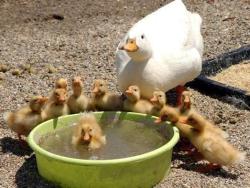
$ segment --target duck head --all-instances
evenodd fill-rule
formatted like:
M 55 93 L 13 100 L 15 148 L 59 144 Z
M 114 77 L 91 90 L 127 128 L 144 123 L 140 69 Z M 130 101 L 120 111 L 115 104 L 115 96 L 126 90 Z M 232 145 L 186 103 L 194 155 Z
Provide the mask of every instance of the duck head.
M 155 107 L 161 109 L 166 103 L 166 97 L 164 92 L 162 91 L 155 91 L 153 94 L 153 96 L 150 100 Z
M 125 50 L 130 58 L 135 62 L 144 62 L 148 60 L 152 55 L 152 51 L 150 43 L 146 35 L 147 34 L 145 34 L 141 32 L 129 32 L 124 41 L 119 44 L 118 49 L 121 50 Z
M 29 105 L 32 111 L 35 112 L 40 113 L 42 109 L 42 108 L 46 102 L 47 102 L 48 98 L 43 96 L 36 96 L 34 97 L 30 100 Z
M 97 96 L 101 96 L 107 93 L 108 90 L 106 82 L 103 80 L 95 80 L 93 85 L 93 89 L 92 91 L 93 95 L 97 97 Z
M 72 87 L 74 96 L 78 97 L 79 96 L 81 95 L 82 91 L 83 84 L 81 78 L 82 77 L 77 77 L 79 76 L 75 77 L 72 79 Z
M 125 94 L 128 100 L 132 102 L 136 102 L 136 101 L 140 100 L 140 90 L 138 86 L 134 85 L 133 86 L 129 86 L 127 90 L 126 89 Z

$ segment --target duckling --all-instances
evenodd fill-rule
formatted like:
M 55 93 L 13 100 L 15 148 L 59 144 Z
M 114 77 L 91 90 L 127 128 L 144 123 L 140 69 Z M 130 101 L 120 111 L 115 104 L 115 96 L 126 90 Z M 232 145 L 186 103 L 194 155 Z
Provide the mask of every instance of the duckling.
M 92 109 L 92 107 L 90 99 L 84 95 L 82 93 L 83 84 L 80 77 L 75 77 L 74 79 L 73 77 L 72 84 L 73 94 L 70 96 L 67 102 L 71 113 L 76 113 L 83 112 L 83 111 Z
M 231 166 L 240 162 L 244 160 L 246 154 L 244 152 L 240 152 L 236 149 L 223 137 L 217 131 L 212 128 L 210 124 L 206 124 L 201 116 L 197 113 L 193 113 L 189 114 L 188 118 L 185 123 L 178 121 L 178 115 L 176 111 L 172 111 L 168 110 L 169 111 L 165 111 L 165 114 L 161 114 L 161 119 L 167 117 L 169 120 L 174 122 L 177 127 L 190 141 L 198 150 L 203 156 L 206 160 L 213 164 L 219 164 L 217 165 L 209 165 L 209 167 L 219 167 L 220 165 L 227 166 Z
M 46 105 L 45 106 L 43 111 L 42 112 L 42 116 L 44 120 L 52 119 L 60 116 L 69 114 L 69 109 L 67 103 L 67 92 L 65 89 L 61 88 L 58 88 L 54 90 Z
M 102 131 L 99 125 L 96 120 L 95 116 L 91 113 L 84 113 L 77 124 L 73 133 L 72 139 L 72 143 L 74 146 L 78 145 L 81 141 L 89 143 L 88 147 L 91 150 L 99 149 L 102 146 L 106 144 L 106 138 L 102 133 Z
M 15 112 L 6 112 L 4 115 L 4 119 L 9 127 L 11 129 L 18 134 L 18 137 L 20 141 L 21 139 L 21 135 L 25 136 L 29 136 L 28 135 L 33 128 L 37 125 L 42 122 L 41 110 L 48 98 L 41 96 L 37 96 L 33 98 L 30 101 L 28 106 L 25 106 Z
M 183 91 L 181 95 L 181 99 L 180 99 L 181 101 L 179 106 L 181 113 L 188 113 L 191 108 L 192 101 L 191 100 L 191 94 L 192 96 L 191 92 L 187 91 Z
M 93 97 L 93 101 L 95 108 L 97 108 L 99 110 L 121 110 L 122 108 L 123 100 L 122 102 L 122 97 L 119 95 L 112 93 L 109 92 L 108 89 L 106 82 L 103 80 L 95 80 L 94 83 L 94 87 L 92 91 Z
M 155 114 L 153 114 L 159 116 L 160 112 L 166 105 L 167 100 L 166 97 L 165 93 L 162 91 L 155 91 L 154 93 L 153 91 L 153 96 L 150 100 L 150 101 L 153 105 L 155 110 Z
M 151 103 L 147 100 L 141 99 L 140 90 L 138 86 L 134 85 L 130 86 L 129 86 L 125 93 L 126 98 L 124 102 L 123 107 L 125 111 L 130 111 L 147 114 L 154 114 L 154 109 L 155 111 L 153 104 Z
M 55 84 L 55 88 L 61 88 L 67 90 L 67 88 L 68 84 L 66 79 L 62 78 L 61 78 L 57 80 Z

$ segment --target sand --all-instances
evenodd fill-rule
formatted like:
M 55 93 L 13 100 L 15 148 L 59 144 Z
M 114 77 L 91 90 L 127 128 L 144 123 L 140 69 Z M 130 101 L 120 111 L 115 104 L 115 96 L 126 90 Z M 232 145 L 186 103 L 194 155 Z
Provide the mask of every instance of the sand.
M 15 109 L 26 103 L 30 96 L 39 94 L 48 95 L 53 87 L 55 78 L 64 77 L 70 79 L 77 74 L 85 78 L 85 90 L 88 94 L 92 86 L 93 79 L 100 78 L 107 80 L 112 91 L 118 91 L 114 63 L 114 52 L 119 41 L 126 32 L 137 20 L 170 1 L 159 0 L 151 1 L 144 0 L 134 1 L 130 0 L 126 1 L 122 0 L 117 1 L 91 0 L 79 1 L 75 0 L 67 1 L 46 0 L 42 1 L 34 0 L 1 0 L 0 5 L 0 64 L 6 64 L 9 70 L 1 74 L 0 85 L 0 187 L 7 188 L 19 187 L 20 188 L 29 187 L 48 188 L 54 186 L 45 181 L 38 175 L 35 158 L 30 150 L 21 148 L 14 133 L 7 128 L 2 118 L 3 112 Z M 204 37 L 205 46 L 204 59 L 211 58 L 224 52 L 250 43 L 249 0 L 234 0 L 230 1 L 224 0 L 216 1 L 206 1 L 190 0 L 185 2 L 189 8 L 201 14 L 203 18 L 202 32 Z M 250 171 L 249 157 L 244 163 L 230 169 L 206 174 L 202 174 L 192 171 L 198 164 L 186 156 L 176 152 L 173 157 L 173 167 L 171 173 L 156 187 L 160 188 L 185 187 L 240 187 L 244 188 L 249 187 Z M 223 98 L 212 98 L 192 89 L 195 108 L 211 120 L 215 121 L 218 125 L 229 133 L 229 141 L 240 150 L 250 151 L 250 112 L 225 103 Z M 14 69 L 19 69 L 20 74 L 13 74 Z M 33 69 L 26 69 L 28 63 Z
M 210 77 L 211 79 L 225 84 L 231 86 L 244 90 L 250 93 L 250 61 L 245 61 L 241 63 L 236 65 L 233 65 L 219 73 L 214 76 Z

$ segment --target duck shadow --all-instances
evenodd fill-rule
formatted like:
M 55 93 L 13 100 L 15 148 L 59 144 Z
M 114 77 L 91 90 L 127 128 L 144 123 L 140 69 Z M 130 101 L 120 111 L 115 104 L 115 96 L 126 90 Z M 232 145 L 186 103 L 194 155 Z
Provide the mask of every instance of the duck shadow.
M 202 156 L 191 155 L 186 153 L 186 152 L 181 151 L 180 149 L 175 147 L 173 153 L 173 161 L 178 160 L 183 162 L 176 167 L 172 167 L 175 168 L 180 168 L 184 169 L 188 171 L 192 171 L 203 174 L 207 176 L 220 177 L 227 179 L 231 179 L 234 180 L 238 179 L 239 175 L 235 174 L 232 173 L 222 168 L 211 170 L 207 172 L 200 172 L 197 170 L 202 169 L 206 169 L 208 163 L 200 163 L 198 162 L 202 160 Z M 199 155 L 198 152 L 197 154 Z
M 50 182 L 49 182 L 44 179 L 39 175 L 36 163 L 36 159 L 34 153 L 30 158 L 26 159 L 22 166 L 19 168 L 15 176 L 15 182 L 18 188 L 36 187 L 39 188 L 54 188 L 58 187 Z
M 31 148 L 27 145 L 22 145 L 20 141 L 16 139 L 14 139 L 10 137 L 5 137 L 0 139 L 0 144 L 1 152 L 4 153 L 11 153 L 15 155 L 20 156 L 30 155 L 32 152 Z

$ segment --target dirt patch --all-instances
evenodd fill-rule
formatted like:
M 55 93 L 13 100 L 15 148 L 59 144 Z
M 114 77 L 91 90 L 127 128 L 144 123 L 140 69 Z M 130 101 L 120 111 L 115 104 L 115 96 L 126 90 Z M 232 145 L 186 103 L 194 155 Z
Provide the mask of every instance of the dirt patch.
M 214 76 L 210 77 L 210 78 L 214 80 L 225 84 L 231 86 L 250 92 L 250 61 L 246 61 L 236 65 L 232 65 L 232 66 L 226 69 Z

